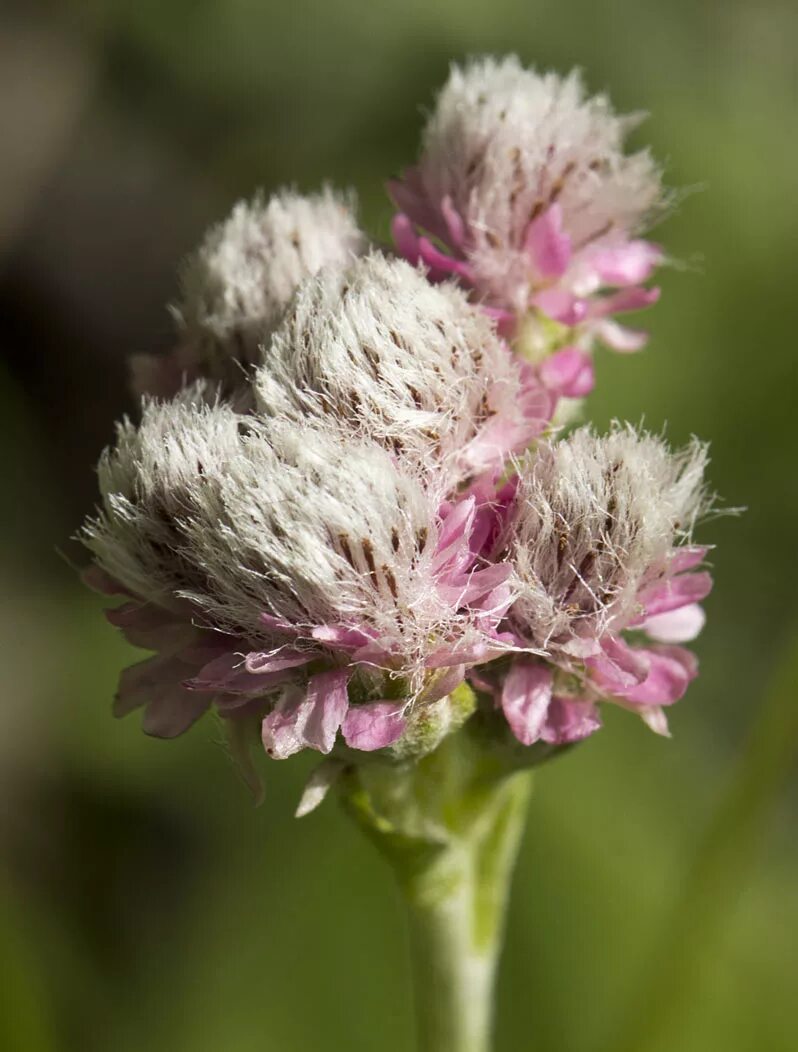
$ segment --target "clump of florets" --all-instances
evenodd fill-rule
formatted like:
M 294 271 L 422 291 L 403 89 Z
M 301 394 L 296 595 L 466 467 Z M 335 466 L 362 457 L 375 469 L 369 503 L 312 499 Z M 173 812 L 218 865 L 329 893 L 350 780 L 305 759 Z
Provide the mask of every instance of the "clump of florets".
M 674 455 L 660 439 L 648 434 L 638 435 L 631 427 L 616 427 L 607 437 L 582 428 L 560 442 L 543 444 L 520 476 L 509 553 L 519 580 L 519 592 L 511 618 L 530 645 L 548 654 L 559 650 L 579 654 L 592 649 L 604 633 L 624 628 L 640 613 L 639 598 L 641 591 L 666 574 L 675 546 L 687 539 L 706 502 L 703 479 L 707 449 L 697 441 Z
M 240 418 L 229 408 L 205 403 L 208 389 L 200 382 L 169 404 L 145 400 L 141 423 L 137 426 L 126 418 L 117 427 L 116 444 L 103 452 L 98 465 L 98 478 L 102 504 L 97 515 L 86 523 L 81 536 L 100 568 L 126 590 L 146 601 L 169 607 L 175 604 L 180 591 L 204 577 L 204 572 L 186 557 L 184 524 L 202 518 L 212 519 L 218 512 L 217 492 L 227 464 L 236 456 L 240 445 Z
M 564 327 L 556 333 L 559 346 L 596 335 L 622 350 L 640 344 L 640 335 L 617 328 L 609 315 L 653 303 L 657 291 L 640 287 L 663 256 L 658 247 L 635 238 L 663 213 L 667 203 L 657 166 L 647 151 L 625 154 L 624 139 L 641 117 L 615 115 L 606 96 L 587 97 L 577 71 L 565 78 L 526 69 L 513 57 L 502 60 L 483 59 L 453 69 L 426 124 L 419 163 L 389 187 L 400 211 L 394 222 L 395 241 L 402 255 L 426 263 L 433 278 L 454 275 L 507 324 L 508 330 L 529 341 L 529 332 L 521 332 L 521 323 L 529 316 Z
M 698 670 L 695 656 L 681 645 L 698 635 L 711 580 L 691 530 L 712 504 L 703 483 L 707 449 L 697 441 L 674 453 L 659 438 L 617 424 L 602 438 L 586 427 L 562 438 L 563 421 L 594 384 L 593 351 L 598 340 L 625 352 L 643 346 L 645 334 L 621 327 L 614 316 L 654 303 L 659 290 L 645 286 L 664 252 L 641 236 L 670 203 L 649 151 L 626 152 L 625 139 L 640 117 L 616 115 L 605 96 L 588 97 L 579 75 L 538 74 L 511 58 L 478 60 L 453 69 L 428 120 L 418 163 L 390 186 L 399 211 L 391 224 L 398 258 L 371 249 L 356 221 L 352 196 L 284 192 L 238 204 L 185 264 L 175 316 L 179 339 L 169 356 L 136 360 L 136 388 L 145 394 L 140 425 L 124 420 L 99 465 L 101 504 L 80 535 L 94 558 L 85 580 L 104 593 L 124 597 L 106 616 L 135 645 L 155 653 L 121 675 L 116 714 L 143 707 L 146 732 L 174 737 L 212 707 L 222 719 L 239 760 L 254 725 L 269 756 L 282 759 L 306 747 L 334 757 L 315 774 L 300 810 L 318 802 L 334 771 L 375 749 L 402 764 L 433 749 L 481 706 L 480 732 L 511 738 L 487 710 L 499 707 L 520 744 L 570 745 L 599 729 L 602 701 L 633 709 L 658 733 L 667 733 L 666 707 L 681 697 Z
M 146 665 L 146 686 L 158 683 L 159 713 L 170 732 L 183 722 L 188 693 L 197 692 L 231 718 L 256 711 L 262 716 L 268 752 L 281 757 L 305 745 L 330 752 L 340 726 L 351 747 L 368 750 L 398 743 L 416 706 L 437 702 L 463 681 L 465 665 L 486 659 L 497 644 L 495 626 L 510 598 L 503 585 L 510 568 L 486 566 L 471 547 L 476 502 L 442 503 L 441 477 L 396 460 L 386 449 L 365 439 L 343 439 L 339 429 L 286 424 L 237 414 L 229 406 L 184 402 L 146 405 L 141 427 L 121 426 L 117 447 L 104 455 L 100 477 L 104 506 L 83 535 L 109 585 L 133 600 L 111 616 L 138 644 L 160 650 Z M 148 703 L 139 672 L 128 676 L 120 693 L 122 709 Z M 169 624 L 168 649 L 160 648 L 157 633 Z M 166 698 L 174 700 L 181 712 L 169 712 Z M 160 721 L 149 716 L 154 734 Z
M 509 453 L 526 448 L 548 423 L 553 402 L 548 394 L 510 354 L 486 316 L 470 304 L 462 291 L 450 284 L 434 286 L 406 262 L 374 254 L 356 261 L 347 269 L 327 268 L 301 286 L 289 311 L 273 335 L 254 383 L 259 412 L 272 416 L 337 421 L 347 433 L 373 438 L 395 454 L 441 465 L 460 477 L 490 468 L 500 468 Z
M 595 702 L 605 699 L 635 710 L 658 732 L 667 733 L 667 723 L 661 707 L 679 699 L 698 671 L 694 656 L 677 644 L 695 638 L 704 623 L 699 603 L 711 589 L 710 574 L 697 570 L 708 550 L 690 545 L 691 529 L 710 504 L 703 481 L 707 449 L 697 441 L 672 454 L 659 438 L 617 426 L 604 438 L 583 429 L 557 443 L 543 445 L 521 472 L 514 499 L 507 511 L 506 553 L 513 564 L 517 594 L 505 622 L 522 657 L 517 658 L 496 692 L 514 733 L 524 745 L 540 740 L 559 745 L 583 738 L 601 726 Z
M 138 391 L 168 397 L 182 386 L 202 376 L 215 382 L 225 395 L 245 386 L 249 373 L 301 282 L 327 265 L 343 267 L 367 249 L 367 240 L 357 223 L 353 193 L 343 196 L 326 187 L 321 193 L 306 196 L 285 190 L 266 199 L 259 195 L 249 202 L 239 202 L 226 220 L 210 229 L 196 252 L 184 264 L 181 280 L 181 298 L 172 309 L 178 328 L 178 345 L 167 358 L 142 357 L 134 361 L 134 381 Z

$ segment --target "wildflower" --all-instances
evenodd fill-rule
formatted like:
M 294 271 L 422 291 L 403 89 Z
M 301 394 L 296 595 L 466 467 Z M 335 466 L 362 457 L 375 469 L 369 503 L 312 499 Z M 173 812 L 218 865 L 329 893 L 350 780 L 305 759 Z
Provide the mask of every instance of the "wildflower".
M 281 317 L 299 284 L 324 266 L 344 266 L 367 249 L 367 241 L 355 218 L 354 194 L 343 196 L 326 187 L 320 194 L 305 196 L 284 190 L 265 200 L 259 194 L 250 202 L 239 202 L 225 221 L 211 228 L 197 251 L 187 260 L 182 273 L 182 297 L 172 309 L 179 331 L 178 344 L 167 357 L 140 356 L 133 361 L 134 385 L 136 392 L 168 397 L 200 376 L 217 382 L 226 394 L 246 385 L 248 371 L 259 359 L 260 349 Z
M 712 587 L 708 572 L 697 570 L 708 549 L 690 544 L 691 527 L 708 505 L 703 480 L 707 449 L 696 441 L 674 455 L 658 438 L 618 426 L 607 437 L 597 437 L 586 428 L 557 443 L 543 445 L 519 479 L 512 509 L 508 509 L 507 548 L 517 579 L 517 594 L 506 619 L 524 656 L 517 658 L 501 689 L 501 704 L 515 734 L 523 742 L 576 740 L 599 727 L 595 702 L 602 697 L 638 712 L 656 730 L 665 734 L 667 725 L 662 708 L 678 700 L 698 671 L 694 656 L 678 644 L 696 637 L 704 622 L 699 604 Z
M 527 365 L 514 358 L 495 332 L 489 318 L 469 303 L 463 292 L 451 284 L 429 285 L 422 273 L 405 262 L 373 254 L 355 261 L 348 269 L 326 268 L 300 286 L 291 308 L 271 339 L 254 382 L 258 410 L 265 415 L 305 419 L 337 420 L 347 433 L 369 436 L 399 455 L 446 465 L 456 478 L 501 469 L 509 453 L 524 450 L 548 423 L 555 402 Z
M 454 275 L 515 339 L 518 350 L 536 361 L 554 350 L 568 350 L 568 355 L 548 367 L 549 379 L 582 390 L 590 384 L 590 349 L 596 337 L 617 350 L 630 351 L 642 346 L 646 335 L 617 325 L 614 315 L 648 306 L 656 300 L 659 291 L 643 286 L 663 257 L 659 247 L 638 237 L 663 211 L 667 203 L 657 167 L 648 152 L 623 153 L 624 136 L 641 120 L 639 115 L 617 116 L 604 96 L 587 97 L 577 71 L 565 78 L 524 69 L 515 56 L 503 60 L 483 59 L 453 69 L 426 126 L 419 163 L 388 186 L 400 211 L 393 220 L 394 239 L 399 253 L 426 266 L 433 281 Z
M 126 594 L 129 601 L 108 614 L 134 644 L 158 650 L 155 656 L 123 673 L 117 704 L 119 714 L 145 704 L 145 729 L 156 734 L 179 734 L 213 703 L 224 719 L 261 718 L 264 745 L 272 757 L 283 758 L 306 746 L 329 754 L 340 732 L 351 749 L 370 750 L 420 741 L 428 748 L 457 723 L 457 692 L 467 666 L 487 659 L 502 648 L 496 627 L 511 598 L 504 584 L 510 566 L 484 566 L 471 545 L 476 519 L 475 499 L 443 503 L 437 477 L 396 461 L 388 451 L 365 439 L 343 440 L 339 430 L 307 426 L 301 429 L 237 414 L 227 404 L 204 405 L 187 397 L 177 403 L 146 403 L 140 428 L 121 424 L 116 447 L 104 454 L 99 470 L 103 507 L 84 529 L 84 539 L 96 561 L 90 579 L 105 591 Z

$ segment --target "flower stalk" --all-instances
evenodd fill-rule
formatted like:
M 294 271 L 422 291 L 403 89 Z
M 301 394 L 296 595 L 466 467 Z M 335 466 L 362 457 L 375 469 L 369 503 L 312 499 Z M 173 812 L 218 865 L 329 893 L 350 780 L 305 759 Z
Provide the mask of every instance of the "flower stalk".
M 485 747 L 468 725 L 418 763 L 390 771 L 377 764 L 351 770 L 343 780 L 344 805 L 391 864 L 407 905 L 417 1033 L 418 1052 L 489 1052 L 491 1047 L 494 983 L 502 942 L 511 878 L 522 835 L 531 787 L 531 771 L 521 771 Z

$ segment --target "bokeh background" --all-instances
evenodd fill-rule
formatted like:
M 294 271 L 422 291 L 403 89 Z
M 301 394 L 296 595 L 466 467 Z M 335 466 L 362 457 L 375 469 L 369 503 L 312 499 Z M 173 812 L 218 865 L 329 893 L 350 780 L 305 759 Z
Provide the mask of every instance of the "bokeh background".
M 564 70 L 579 64 L 593 90 L 608 89 L 618 107 L 652 112 L 639 136 L 664 159 L 670 185 L 696 189 L 656 234 L 684 265 L 663 275 L 664 299 L 650 315 L 651 347 L 635 358 L 601 356 L 590 414 L 603 426 L 614 416 L 666 428 L 675 442 L 697 432 L 713 443 L 712 484 L 745 515 L 707 524 L 702 538 L 716 542 L 716 586 L 699 650 L 704 674 L 672 716 L 673 741 L 658 739 L 626 713 L 608 713 L 606 731 L 541 772 L 514 889 L 498 1005 L 498 1049 L 552 1052 L 787 1052 L 798 1047 L 798 855 L 794 763 L 798 748 L 798 622 L 795 605 L 796 455 L 797 73 L 798 8 L 785 0 L 619 0 L 609 3 L 538 0 L 298 0 L 281 4 L 251 0 L 5 0 L 0 15 L 0 437 L 3 503 L 0 542 L 0 1049 L 16 1052 L 251 1052 L 328 1050 L 410 1052 L 412 1026 L 401 904 L 381 861 L 331 802 L 302 822 L 291 816 L 309 766 L 304 757 L 268 768 L 266 803 L 256 810 L 232 771 L 211 721 L 171 744 L 145 738 L 134 716 L 116 723 L 109 713 L 117 672 L 134 658 L 75 579 L 72 535 L 94 499 L 93 465 L 119 414 L 135 410 L 126 391 L 125 356 L 168 345 L 176 266 L 210 223 L 258 186 L 354 184 L 371 230 L 385 234 L 389 212 L 380 183 L 414 157 L 423 110 L 453 60 L 475 53 L 516 51 L 528 62 Z

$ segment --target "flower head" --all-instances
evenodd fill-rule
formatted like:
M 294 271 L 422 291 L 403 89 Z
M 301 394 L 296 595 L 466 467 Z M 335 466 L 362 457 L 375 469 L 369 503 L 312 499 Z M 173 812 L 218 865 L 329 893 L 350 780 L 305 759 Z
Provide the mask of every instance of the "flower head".
M 403 261 L 375 254 L 356 260 L 348 269 L 326 268 L 299 288 L 293 303 L 266 350 L 254 382 L 259 412 L 272 416 L 338 421 L 347 433 L 371 437 L 398 455 L 433 464 L 444 464 L 455 477 L 501 467 L 509 454 L 523 449 L 543 430 L 551 415 L 552 399 L 526 366 L 512 357 L 485 315 L 469 303 L 463 292 L 452 284 L 430 285 L 421 272 Z
M 592 722 L 595 718 L 593 702 L 601 696 L 638 710 L 660 730 L 664 725 L 660 707 L 678 700 L 697 671 L 693 655 L 674 644 L 692 639 L 704 624 L 698 603 L 711 589 L 709 574 L 696 571 L 707 551 L 689 544 L 692 526 L 708 504 L 703 478 L 707 450 L 696 441 L 675 455 L 658 438 L 618 426 L 607 437 L 597 437 L 586 428 L 557 443 L 542 446 L 529 467 L 521 475 L 510 519 L 508 551 L 517 579 L 517 597 L 507 615 L 519 647 L 546 660 L 521 659 L 504 686 L 503 703 L 513 728 L 523 740 L 541 734 L 548 709 L 542 702 L 556 687 L 551 666 L 559 671 L 559 683 L 574 704 L 586 704 Z M 655 644 L 630 645 L 624 634 L 629 631 L 645 632 Z M 520 687 L 524 682 L 537 697 L 530 717 L 530 699 Z
M 305 196 L 284 190 L 265 200 L 259 194 L 250 202 L 239 202 L 227 219 L 209 230 L 198 250 L 184 263 L 180 301 L 172 308 L 179 327 L 179 344 L 167 358 L 140 357 L 134 360 L 134 381 L 138 392 L 166 396 L 201 376 L 217 382 L 226 393 L 245 385 L 248 369 L 258 361 L 261 349 L 302 281 L 325 266 L 344 266 L 367 249 L 367 241 L 356 221 L 353 195 L 342 196 L 325 187 L 321 193 Z
M 565 78 L 524 69 L 514 56 L 503 60 L 483 59 L 453 69 L 426 126 L 418 164 L 389 186 L 400 211 L 393 222 L 397 249 L 410 260 L 425 262 L 433 279 L 454 275 L 527 346 L 540 342 L 543 333 L 557 346 L 586 345 L 595 334 L 617 349 L 630 350 L 640 345 L 642 336 L 619 328 L 610 316 L 645 306 L 656 299 L 656 291 L 641 287 L 663 255 L 657 247 L 637 237 L 662 212 L 666 202 L 657 167 L 647 151 L 624 154 L 623 140 L 640 116 L 616 116 L 605 96 L 586 97 L 578 72 Z
M 203 405 L 186 400 L 177 404 L 147 404 L 139 429 L 123 424 L 116 449 L 104 454 L 100 476 L 104 507 L 83 534 L 107 582 L 132 600 L 109 615 L 137 643 L 160 652 L 122 677 L 120 711 L 146 703 L 150 730 L 177 734 L 213 701 L 224 717 L 261 714 L 267 751 L 280 758 L 306 745 L 329 753 L 339 730 L 352 748 L 373 749 L 395 744 L 413 724 L 414 711 L 450 695 L 463 680 L 465 666 L 485 659 L 500 646 L 495 627 L 510 598 L 503 585 L 510 567 L 483 566 L 473 550 L 474 500 L 442 505 L 439 477 L 398 463 L 385 449 L 363 438 L 344 441 L 338 429 L 302 428 L 240 416 L 227 405 Z

